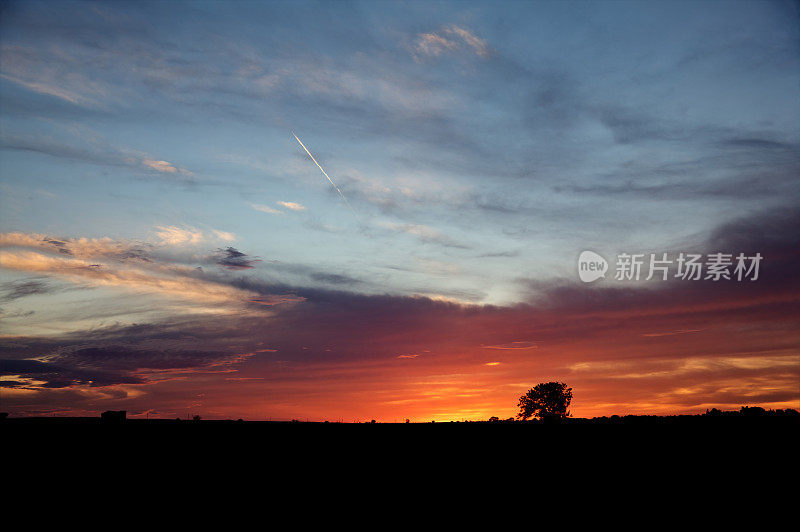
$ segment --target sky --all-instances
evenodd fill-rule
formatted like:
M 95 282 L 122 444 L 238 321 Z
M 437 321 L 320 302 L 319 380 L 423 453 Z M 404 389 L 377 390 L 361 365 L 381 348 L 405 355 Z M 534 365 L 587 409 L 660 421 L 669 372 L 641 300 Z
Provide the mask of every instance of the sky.
M 563 381 L 573 387 L 573 416 L 692 413 L 754 405 L 800 409 L 800 283 L 796 277 L 800 247 L 800 26 L 795 2 L 1 2 L 0 13 L 0 410 L 16 415 L 93 415 L 107 409 L 127 410 L 129 416 L 329 420 L 440 421 L 514 416 L 518 397 L 538 382 Z M 615 278 L 621 254 L 659 256 L 760 255 L 758 276 L 724 279 L 678 277 L 675 261 L 665 278 Z M 606 277 L 582 283 L 577 258 L 588 249 L 609 261 Z

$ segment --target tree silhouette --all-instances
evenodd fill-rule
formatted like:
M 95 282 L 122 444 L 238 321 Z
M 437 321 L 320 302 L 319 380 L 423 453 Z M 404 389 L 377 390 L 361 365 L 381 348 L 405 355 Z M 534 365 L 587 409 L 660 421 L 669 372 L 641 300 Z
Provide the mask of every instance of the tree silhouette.
M 570 416 L 568 408 L 572 398 L 572 389 L 562 382 L 549 382 L 545 383 L 540 383 L 520 397 L 518 405 L 521 411 L 516 416 L 524 420 L 534 416 L 541 419 L 546 418 L 561 418 Z

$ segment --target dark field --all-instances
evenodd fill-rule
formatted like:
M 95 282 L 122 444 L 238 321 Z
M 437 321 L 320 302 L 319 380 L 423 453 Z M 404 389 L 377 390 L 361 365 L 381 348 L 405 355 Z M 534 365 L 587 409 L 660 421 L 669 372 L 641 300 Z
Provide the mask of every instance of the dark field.
M 796 447 L 800 434 L 800 419 L 796 416 L 732 416 L 629 417 L 589 419 L 570 419 L 555 423 L 533 422 L 373 423 L 339 423 L 191 420 L 130 420 L 110 422 L 95 418 L 8 418 L 0 422 L 0 439 L 6 457 L 16 457 L 6 464 L 36 471 L 58 470 L 80 475 L 97 466 L 109 473 L 168 472 L 207 484 L 208 471 L 227 476 L 283 474 L 282 479 L 301 488 L 305 478 L 329 475 L 329 479 L 370 479 L 390 483 L 413 474 L 433 490 L 419 474 L 473 484 L 480 477 L 534 479 L 549 474 L 555 483 L 567 486 L 577 477 L 597 476 L 595 484 L 573 486 L 577 489 L 602 490 L 601 484 L 622 475 L 644 483 L 688 475 L 731 486 L 746 473 L 756 479 L 794 478 L 798 467 Z M 686 488 L 702 493 L 701 485 Z
M 348 423 L 277 421 L 143 419 L 117 419 L 54 417 L 7 418 L 0 422 L 0 431 L 6 441 L 33 436 L 91 438 L 97 436 L 143 438 L 156 437 L 163 440 L 199 437 L 216 439 L 254 437 L 267 439 L 272 444 L 291 444 L 309 439 L 323 439 L 330 443 L 353 441 L 380 441 L 389 445 L 399 445 L 403 442 L 422 440 L 430 445 L 458 441 L 467 443 L 481 441 L 497 445 L 533 439 L 539 441 L 550 440 L 576 443 L 584 437 L 625 441 L 632 439 L 652 439 L 655 445 L 668 441 L 698 440 L 723 442 L 747 440 L 772 441 L 777 445 L 789 438 L 795 441 L 800 433 L 800 415 L 743 415 L 737 412 L 726 415 L 640 416 L 607 417 L 587 419 L 577 418 L 549 421 L 445 422 L 429 423 Z

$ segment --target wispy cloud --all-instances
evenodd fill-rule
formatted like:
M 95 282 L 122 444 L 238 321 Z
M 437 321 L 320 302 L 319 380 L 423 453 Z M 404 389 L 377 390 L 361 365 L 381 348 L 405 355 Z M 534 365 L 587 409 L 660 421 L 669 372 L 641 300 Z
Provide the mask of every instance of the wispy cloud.
M 516 341 L 497 345 L 491 345 L 481 346 L 485 349 L 508 350 L 523 350 L 536 349 L 538 346 L 536 342 L 528 341 Z
M 455 25 L 448 25 L 434 32 L 426 33 L 421 33 L 417 35 L 411 48 L 411 51 L 417 61 L 423 57 L 436 57 L 462 49 L 468 50 L 481 57 L 487 57 L 489 53 L 489 48 L 486 40 L 479 38 L 471 30 Z
M 251 203 L 250 206 L 255 210 L 271 214 L 283 214 L 283 212 L 265 205 Z
M 434 244 L 446 247 L 462 249 L 468 249 L 468 246 L 460 243 L 437 230 L 428 226 L 419 224 L 401 224 L 390 222 L 382 222 L 378 224 L 395 232 L 404 233 L 416 236 L 422 242 Z
M 655 337 L 670 336 L 691 333 L 702 332 L 702 329 L 690 329 L 686 330 L 679 330 L 662 332 L 652 333 L 643 333 L 642 336 L 647 337 Z
M 204 231 L 192 226 L 156 226 L 156 235 L 160 240 L 163 245 L 176 246 L 191 246 L 196 245 L 202 242 L 216 241 L 231 242 L 236 240 L 236 235 L 233 233 L 216 229 L 212 229 Z
M 151 168 L 159 172 L 175 174 L 179 173 L 187 175 L 193 175 L 193 173 L 185 169 L 177 167 L 166 161 L 160 160 L 142 159 L 142 164 L 147 167 Z
M 36 93 L 54 97 L 67 102 L 85 107 L 99 107 L 108 99 L 109 93 L 107 85 L 102 81 L 85 73 L 81 59 L 70 55 L 62 48 L 57 46 L 27 46 L 16 44 L 3 44 L 0 48 L 0 57 L 2 65 L 2 77 L 27 89 Z
M 291 210 L 296 211 L 302 211 L 306 210 L 306 207 L 301 204 L 293 202 L 282 201 L 278 201 L 277 204 L 281 205 Z
M 211 232 L 219 239 L 225 241 L 232 241 L 236 240 L 236 235 L 232 233 L 215 229 Z
M 184 228 L 175 226 L 157 226 L 158 231 L 156 232 L 157 236 L 161 239 L 162 243 L 171 245 L 190 244 L 196 244 L 203 240 L 204 236 L 201 231 L 193 227 L 188 227 Z
M 35 92 L 55 97 L 74 104 L 83 105 L 94 103 L 93 100 L 82 95 L 65 90 L 57 85 L 50 84 L 39 81 L 28 81 L 4 74 L 0 74 L 1 77 L 26 88 Z
M 162 258 L 155 253 L 148 253 L 144 250 L 159 250 L 157 246 L 105 239 L 63 239 L 58 241 L 34 234 L 13 233 L 0 235 L 0 247 L 6 248 L 0 256 L 0 266 L 12 270 L 56 277 L 80 284 L 116 288 L 134 292 L 164 296 L 190 303 L 192 309 L 215 313 L 242 310 L 252 303 L 269 306 L 285 302 L 303 300 L 292 295 L 277 295 L 234 286 L 220 279 L 210 277 L 198 269 L 197 263 L 182 263 L 175 257 Z M 196 243 L 202 240 L 203 234 L 194 228 L 165 227 L 160 233 L 161 245 L 179 246 Z M 228 269 L 238 270 L 251 268 L 257 260 L 231 247 L 213 254 L 213 262 Z M 11 294 L 17 298 L 34 293 L 41 288 L 38 284 L 11 287 Z
M 465 28 L 454 25 L 452 25 L 445 28 L 445 32 L 450 35 L 454 35 L 462 39 L 464 43 L 472 49 L 478 56 L 487 56 L 489 53 L 489 49 L 486 40 L 481 39 L 469 30 Z
M 186 182 L 191 181 L 195 173 L 168 161 L 155 159 L 138 151 L 120 148 L 112 145 L 102 138 L 95 135 L 86 135 L 74 134 L 72 138 L 66 140 L 47 137 L 35 137 L 3 134 L 0 138 L 0 149 L 30 152 L 55 157 L 79 161 L 101 166 L 124 167 L 141 172 L 162 174 L 172 176 Z
M 49 293 L 54 289 L 46 282 L 39 279 L 24 279 L 26 280 L 10 281 L 0 285 L 0 301 L 11 301 L 32 295 L 40 295 Z
M 415 51 L 421 54 L 431 56 L 438 56 L 447 51 L 457 49 L 460 44 L 435 33 L 423 33 L 418 35 L 415 44 Z

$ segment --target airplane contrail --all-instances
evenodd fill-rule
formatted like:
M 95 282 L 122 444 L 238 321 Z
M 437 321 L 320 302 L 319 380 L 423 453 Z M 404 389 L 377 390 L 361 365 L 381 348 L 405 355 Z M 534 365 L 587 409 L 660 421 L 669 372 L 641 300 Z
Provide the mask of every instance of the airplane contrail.
M 292 130 L 292 134 L 295 138 L 312 160 L 325 176 L 356 217 L 358 216 L 355 211 L 334 181 L 330 178 L 323 168 L 317 161 L 299 138 Z

